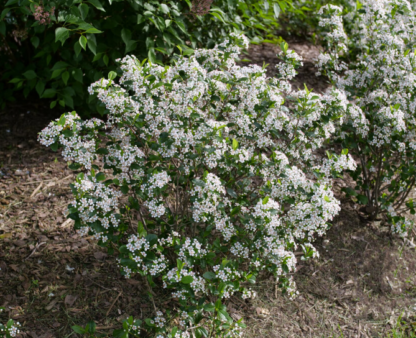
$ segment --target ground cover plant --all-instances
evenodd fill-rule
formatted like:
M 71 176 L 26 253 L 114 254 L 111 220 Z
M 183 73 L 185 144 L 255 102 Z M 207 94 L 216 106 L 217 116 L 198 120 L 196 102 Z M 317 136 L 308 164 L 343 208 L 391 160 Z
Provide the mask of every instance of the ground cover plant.
M 181 57 L 172 67 L 140 62 L 132 55 L 120 60 L 121 76 L 117 84 L 115 72 L 91 85 L 89 94 L 97 96 L 107 111 L 107 121 L 95 119 L 82 121 L 75 112 L 66 114 L 42 131 L 39 141 L 53 149 L 63 148 L 63 157 L 72 162 L 72 169 L 85 168 L 72 187 L 75 199 L 70 205 L 70 216 L 81 233 L 96 236 L 99 244 L 120 252 L 119 263 L 127 279 L 136 272 L 143 276 L 149 288 L 162 287 L 171 291 L 178 306 L 163 313 L 155 307 L 155 317 L 146 319 L 138 329 L 158 337 L 226 337 L 239 336 L 244 323 L 233 321 L 222 301 L 234 295 L 249 298 L 256 296 L 250 287 L 260 273 L 275 275 L 277 285 L 291 296 L 297 293 L 291 275 L 296 265 L 295 249 L 300 250 L 304 259 L 318 255 L 311 244 L 316 235 L 323 235 L 328 227 L 328 222 L 339 212 L 340 206 L 331 189 L 331 179 L 345 169 L 355 169 L 355 162 L 344 152 L 338 156 L 328 153 L 326 160 L 315 154 L 333 133 L 345 110 L 345 100 L 337 89 L 323 96 L 306 90 L 292 91 L 288 82 L 295 74 L 295 67 L 302 63 L 299 56 L 283 44 L 278 78 L 266 78 L 265 69 L 257 66 L 239 67 L 234 61 L 247 42 L 245 36 L 235 35 L 211 50 L 199 49 L 189 58 Z
M 320 25 L 326 29 L 324 38 L 328 52 L 319 57 L 318 66 L 327 74 L 334 85 L 346 94 L 349 101 L 346 121 L 338 131 L 339 143 L 348 148 L 358 160 L 358 170 L 350 173 L 358 185 L 353 189 L 348 187 L 345 191 L 363 205 L 370 219 L 375 220 L 381 215 L 385 216 L 395 231 L 405 235 L 414 222 L 405 217 L 407 212 L 415 214 L 414 204 L 411 192 L 414 188 L 416 168 L 415 155 L 415 80 L 415 48 L 414 44 L 416 16 L 411 3 L 407 1 L 396 1 L 380 0 L 357 3 L 356 10 L 349 14 L 354 24 L 349 37 L 345 34 L 342 21 L 341 8 L 331 5 L 322 8 L 320 12 L 322 16 Z M 347 54 L 348 49 L 352 52 Z
M 142 59 L 147 58 L 153 63 L 168 63 L 173 54 L 190 54 L 194 48 L 211 47 L 234 31 L 243 31 L 252 39 L 259 42 L 264 39 L 275 41 L 273 31 L 278 25 L 276 20 L 281 10 L 294 10 L 289 0 L 254 1 L 218 0 L 191 1 L 187 0 L 171 1 L 164 3 L 157 1 L 118 0 L 104 1 L 59 0 L 51 1 L 8 0 L 0 12 L 0 61 L 3 66 L 0 73 L 1 81 L 0 105 L 4 106 L 7 101 L 15 101 L 21 92 L 26 98 L 31 92 L 51 101 L 51 107 L 59 106 L 72 108 L 76 107 L 80 114 L 97 110 L 95 101 L 90 101 L 87 90 L 89 84 L 101 78 L 110 70 L 114 70 L 116 66 L 115 60 L 128 54 L 134 54 Z

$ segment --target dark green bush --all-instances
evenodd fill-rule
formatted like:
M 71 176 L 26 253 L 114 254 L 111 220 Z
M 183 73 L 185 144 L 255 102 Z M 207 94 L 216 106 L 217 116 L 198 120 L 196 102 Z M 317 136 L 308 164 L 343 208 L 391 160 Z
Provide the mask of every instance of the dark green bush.
M 116 70 L 115 60 L 127 54 L 134 54 L 140 59 L 148 58 L 152 63 L 169 63 L 173 54 L 189 54 L 197 47 L 210 47 L 234 31 L 242 31 L 256 43 L 264 39 L 270 41 L 277 40 L 272 36 L 278 25 L 276 19 L 281 10 L 290 9 L 291 0 L 268 0 L 259 2 L 255 0 L 218 0 L 211 3 L 207 0 L 175 0 L 171 1 L 115 0 L 58 0 L 54 1 L 6 0 L 0 18 L 0 62 L 3 66 L 0 72 L 0 106 L 4 106 L 6 100 L 16 100 L 16 91 L 21 91 L 26 98 L 31 92 L 37 92 L 39 97 L 52 100 L 51 107 L 58 105 L 67 106 L 84 114 L 96 109 L 96 102 L 88 100 L 87 85 L 101 78 L 111 70 Z M 205 15 L 196 15 L 195 10 L 202 2 L 209 5 Z

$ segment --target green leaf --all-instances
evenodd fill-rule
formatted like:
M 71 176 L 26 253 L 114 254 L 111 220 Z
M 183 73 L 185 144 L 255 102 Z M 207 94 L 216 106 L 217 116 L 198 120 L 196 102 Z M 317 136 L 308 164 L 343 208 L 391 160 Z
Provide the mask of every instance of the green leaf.
M 30 40 L 31 40 L 32 45 L 36 48 L 39 46 L 39 42 L 40 42 L 39 38 L 37 36 L 33 36 Z
M 74 70 L 72 74 L 75 80 L 81 83 L 83 83 L 83 73 L 81 69 L 79 68 L 75 70 Z
M 71 327 L 73 331 L 79 334 L 84 334 L 86 332 L 85 329 L 79 326 L 76 325 Z
M 161 10 L 164 14 L 168 14 L 170 11 L 169 7 L 165 4 L 161 4 L 160 6 Z
M 148 52 L 148 57 L 149 61 L 153 64 L 154 64 L 158 63 L 155 61 L 157 61 L 156 56 L 154 49 L 155 48 L 150 48 Z
M 73 109 L 74 108 L 73 101 L 72 97 L 67 95 L 65 95 L 64 98 L 65 104 Z M 68 87 L 66 88 L 70 88 L 72 87 Z
M 177 259 L 177 265 L 178 273 L 180 272 L 185 264 L 184 262 L 183 262 L 179 259 Z
M 327 202 L 330 202 L 331 201 L 329 197 L 328 196 L 324 196 L 324 200 Z
M 88 47 L 93 54 L 96 55 L 96 45 L 97 47 L 95 35 L 91 34 L 87 34 L 88 46 Z
M 8 82 L 11 83 L 17 83 L 24 80 L 20 79 L 21 78 L 13 78 L 13 79 Z
M 50 109 L 53 109 L 56 105 L 57 101 L 52 101 L 50 105 Z
M 86 51 L 87 43 L 88 42 L 87 38 L 83 35 L 81 35 L 79 39 L 79 43 L 82 48 Z
M 105 179 L 105 174 L 101 172 L 99 173 L 95 176 L 96 180 L 100 182 L 100 181 L 104 181 Z
M 128 44 L 128 43 L 131 39 L 131 31 L 128 29 L 122 29 L 121 33 L 121 37 L 124 43 L 127 44 Z
M 89 0 L 89 2 L 99 10 L 103 11 L 104 13 L 105 11 L 105 10 L 99 0 Z
M 212 15 L 218 19 L 225 24 L 226 23 L 223 17 L 219 13 L 215 12 L 211 12 L 211 16 Z
M 198 327 L 195 332 L 196 332 L 197 337 L 208 337 L 209 335 L 208 331 L 203 327 Z
M 38 81 L 35 88 L 39 96 L 40 97 L 41 97 L 44 91 L 45 86 L 45 82 L 41 80 L 38 80 Z
M 87 323 L 86 327 L 86 331 L 89 333 L 95 333 L 96 327 L 96 325 L 94 321 L 91 321 Z
M 207 185 L 206 184 L 204 181 L 197 179 L 193 180 L 193 182 L 194 184 L 203 188 Z
M 109 80 L 113 80 L 117 77 L 117 73 L 113 71 L 110 71 L 108 74 L 108 78 Z
M 210 304 L 205 304 L 204 306 L 204 310 L 208 312 L 214 312 L 215 310 L 215 305 L 212 303 L 208 303 Z
M 235 138 L 234 140 L 233 138 L 232 145 L 233 150 L 236 150 L 238 147 L 238 142 Z
M 213 272 L 207 271 L 209 272 L 205 272 L 203 275 L 204 278 L 208 280 L 212 280 L 212 279 L 216 278 L 216 274 Z
M 348 149 L 343 149 L 341 153 L 343 155 L 347 155 L 348 153 Z
M 262 203 L 263 205 L 267 204 L 269 200 L 269 196 L 267 196 L 263 199 Z
M 65 71 L 62 75 L 62 79 L 65 84 L 66 86 L 69 79 L 70 75 L 68 71 Z
M 56 94 L 56 89 L 52 89 L 52 88 L 50 89 L 46 89 L 43 94 L 42 97 L 43 98 L 53 98 Z
M 368 203 L 368 198 L 364 195 L 358 195 L 357 198 L 360 203 L 360 204 L 367 205 Z
M 80 41 L 76 41 L 74 45 L 75 56 L 76 56 L 77 58 L 80 53 L 82 48 L 79 42 Z
M 103 33 L 103 31 L 101 31 L 95 28 L 96 27 L 92 27 L 88 29 L 84 32 L 90 34 L 96 34 Z
M 193 282 L 194 278 L 191 276 L 185 276 L 181 279 L 181 283 L 185 284 L 189 284 Z
M 7 14 L 10 10 L 10 8 L 6 8 L 1 12 L 0 19 L 1 20 L 3 20 Z
M 53 79 L 59 76 L 64 70 L 65 69 L 55 69 L 52 73 L 50 80 L 51 79 Z
M 140 237 L 145 237 L 147 236 L 147 232 L 144 227 L 143 223 L 140 221 L 138 222 L 138 226 L 137 233 L 138 233 Z
M 112 336 L 114 336 L 116 338 L 128 338 L 128 333 L 123 330 L 125 329 L 118 329 L 113 331 Z
M 282 269 L 286 274 L 289 273 L 289 269 L 286 263 L 282 263 L 281 268 L 282 266 Z
M 66 39 L 68 39 L 69 35 L 69 30 L 66 28 L 62 27 L 58 27 L 55 31 L 55 42 L 60 41 L 61 41 L 62 45 L 63 45 Z
M 10 5 L 14 4 L 18 2 L 18 0 L 8 0 L 6 4 L 5 5 L 6 7 Z
M 276 3 L 273 4 L 274 15 L 277 20 L 280 14 L 280 10 L 281 10 L 279 5 Z
M 103 55 L 103 53 L 97 53 L 94 57 L 92 62 L 95 62 L 101 59 Z
M 31 80 L 37 77 L 36 73 L 34 72 L 36 71 L 30 70 L 26 71 L 26 72 L 22 74 L 26 79 Z
M 228 322 L 232 321 L 232 320 L 228 314 L 225 310 L 217 309 L 218 316 L 221 321 L 224 322 Z
M 180 18 L 176 18 L 175 22 L 182 31 L 184 34 L 188 35 L 188 33 L 184 23 L 180 20 L 183 20 Z
M 62 115 L 61 116 L 57 123 L 59 126 L 64 126 L 66 122 L 66 118 L 64 114 Z
M 109 60 L 109 58 L 106 53 L 103 57 L 103 61 L 106 66 L 108 66 Z
M 68 66 L 69 66 L 69 64 L 63 61 L 59 61 L 55 63 L 52 69 L 53 70 L 65 68 Z
M 78 163 L 72 162 L 74 163 L 72 163 L 67 167 L 72 170 L 77 170 L 81 168 L 81 165 Z
M 89 6 L 87 4 L 83 3 L 79 5 L 78 8 L 79 11 L 82 19 L 85 21 L 87 16 L 88 16 L 89 8 Z

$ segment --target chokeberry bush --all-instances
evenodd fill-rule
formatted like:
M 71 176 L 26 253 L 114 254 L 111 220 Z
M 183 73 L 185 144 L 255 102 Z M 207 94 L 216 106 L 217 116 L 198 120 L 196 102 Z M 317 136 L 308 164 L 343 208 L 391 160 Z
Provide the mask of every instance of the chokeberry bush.
M 165 288 L 177 303 L 176 308 L 163 312 L 155 306 L 155 318 L 145 320 L 137 331 L 153 332 L 156 337 L 238 337 L 244 324 L 240 321 L 235 322 L 227 312 L 225 302 L 230 296 L 255 297 L 255 292 L 250 287 L 259 275 L 272 274 L 280 287 L 290 295 L 297 294 L 292 277 L 296 264 L 295 249 L 306 259 L 318 255 L 311 243 L 315 237 L 324 234 L 340 206 L 331 189 L 332 177 L 338 177 L 343 169 L 355 169 L 355 163 L 345 150 L 339 155 L 318 156 L 318 151 L 335 131 L 346 110 L 346 100 L 337 89 L 323 96 L 306 90 L 292 91 L 288 81 L 295 75 L 295 67 L 301 64 L 300 57 L 283 43 L 278 78 L 267 78 L 265 69 L 258 66 L 240 67 L 235 60 L 247 41 L 244 36 L 234 35 L 211 50 L 199 49 L 190 57 L 180 57 L 174 65 L 164 67 L 129 56 L 120 61 L 120 78 L 113 72 L 90 86 L 90 94 L 95 95 L 105 108 L 107 120 L 92 119 L 84 121 L 74 112 L 66 114 L 43 130 L 39 142 L 54 149 L 63 148 L 62 153 L 73 169 L 82 169 L 72 187 L 74 198 L 69 207 L 70 215 L 80 233 L 96 237 L 100 245 L 118 249 L 122 273 L 128 278 L 135 274 L 141 275 L 149 288 Z
M 415 117 L 416 97 L 415 93 L 416 75 L 415 41 L 416 33 L 416 14 L 410 2 L 402 0 L 379 0 L 358 2 L 354 12 L 349 13 L 349 21 L 354 23 L 349 38 L 345 33 L 343 27 L 343 19 L 340 8 L 332 5 L 322 8 L 320 25 L 326 32 L 324 36 L 327 52 L 319 56 L 318 65 L 323 73 L 328 75 L 333 84 L 347 96 L 349 102 L 345 121 L 337 134 L 339 143 L 350 150 L 357 160 L 358 166 L 357 170 L 351 173 L 356 183 L 355 189 L 349 188 L 344 190 L 363 205 L 371 220 L 382 215 L 392 224 L 392 229 L 404 235 L 414 222 L 405 217 L 408 211 L 415 215 L 415 206 L 412 194 L 415 185 L 416 163 L 416 121 Z
M 133 54 L 142 59 L 147 58 L 153 63 L 168 63 L 174 53 L 188 55 L 195 48 L 210 48 L 234 31 L 243 31 L 253 40 L 258 42 L 263 40 L 276 41 L 273 34 L 278 25 L 277 20 L 280 11 L 286 10 L 296 11 L 289 0 L 268 0 L 264 1 L 252 0 L 175 0 L 171 1 L 115 0 L 56 0 L 52 1 L 32 0 L 5 0 L 0 8 L 0 62 L 2 66 L 0 73 L 0 107 L 5 105 L 6 101 L 15 101 L 20 93 L 27 97 L 32 93 L 50 101 L 50 107 L 60 106 L 75 109 L 82 115 L 97 110 L 95 100 L 89 100 L 87 89 L 89 84 L 103 77 L 105 72 L 117 69 L 115 60 L 129 54 Z

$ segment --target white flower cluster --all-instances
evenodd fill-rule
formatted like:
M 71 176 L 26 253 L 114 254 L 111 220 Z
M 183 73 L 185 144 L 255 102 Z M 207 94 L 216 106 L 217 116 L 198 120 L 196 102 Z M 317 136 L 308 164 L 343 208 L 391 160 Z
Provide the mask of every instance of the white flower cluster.
M 50 123 L 39 135 L 39 139 L 40 143 L 46 146 L 50 146 L 54 144 L 58 144 L 63 147 L 62 155 L 66 161 L 73 161 L 84 166 L 88 169 L 91 169 L 92 162 L 96 159 L 96 142 L 94 138 L 97 134 L 96 129 L 104 126 L 101 120 L 94 118 L 87 121 L 81 121 L 78 115 L 74 111 L 73 113 L 65 115 L 65 117 Z
M 180 283 L 184 277 L 191 277 L 192 281 L 189 285 L 195 293 L 199 293 L 206 294 L 205 280 L 195 272 L 187 268 L 184 268 L 180 270 L 178 268 L 174 268 L 167 272 L 165 286 L 166 287 L 173 284 Z M 188 293 L 184 290 L 180 290 L 171 294 L 185 300 L 187 295 L 184 293 Z
M 3 337 L 17 337 L 17 335 L 19 335 L 21 331 L 20 330 L 21 324 L 18 322 L 14 321 L 10 319 L 6 325 L 0 324 L 0 335 Z M 2 312 L 4 308 L 0 308 L 0 312 Z
M 128 240 L 128 244 L 126 246 L 127 250 L 129 250 L 131 259 L 137 264 L 137 269 L 139 269 L 142 273 L 149 274 L 152 276 L 158 275 L 167 269 L 168 265 L 168 262 L 166 258 L 162 253 L 158 252 L 154 253 L 150 245 L 148 240 L 145 238 L 140 238 L 135 235 L 131 235 Z M 127 270 L 126 272 L 128 278 L 130 275 Z
M 77 180 L 74 185 L 75 191 L 75 200 L 71 203 L 71 207 L 76 209 L 82 222 L 89 227 L 80 233 L 85 235 L 91 233 L 96 235 L 105 242 L 107 238 L 106 236 L 110 228 L 113 230 L 118 228 L 120 221 L 116 214 L 119 204 L 119 200 L 121 196 L 121 192 L 102 183 L 97 181 L 95 177 L 90 175 L 86 177 L 82 174 Z M 98 224 L 98 227 L 94 227 L 93 224 Z
M 257 295 L 256 291 L 254 291 L 250 288 L 251 289 L 244 289 L 242 296 L 243 299 L 254 299 Z

